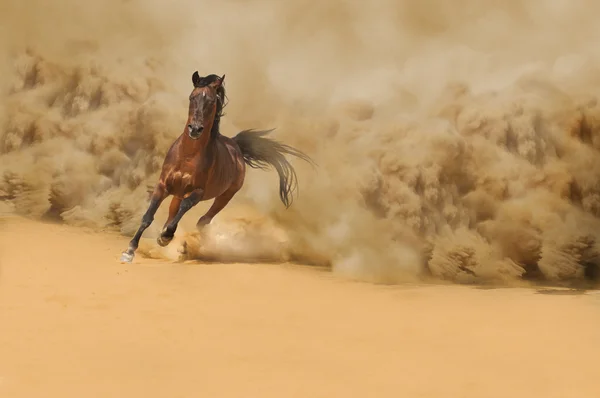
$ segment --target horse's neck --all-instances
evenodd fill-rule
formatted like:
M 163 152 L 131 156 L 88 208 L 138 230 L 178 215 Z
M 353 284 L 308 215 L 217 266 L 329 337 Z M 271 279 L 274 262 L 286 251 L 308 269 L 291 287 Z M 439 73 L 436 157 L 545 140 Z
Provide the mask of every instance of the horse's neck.
M 185 158 L 189 158 L 197 156 L 205 156 L 208 151 L 210 151 L 212 146 L 216 145 L 217 138 L 219 134 L 214 134 L 213 131 L 214 128 L 218 129 L 218 123 L 215 127 L 215 121 L 212 122 L 205 130 L 197 140 L 192 139 L 188 134 L 186 129 L 184 129 L 182 140 L 181 152 Z
M 186 131 L 182 134 L 181 143 L 179 151 L 180 155 L 184 158 L 189 159 L 196 157 L 201 157 L 207 159 L 212 159 L 218 153 L 219 139 L 220 134 L 204 133 L 202 135 L 198 140 L 191 139 Z
M 200 138 L 196 140 L 190 138 L 187 132 L 182 133 L 182 144 L 180 147 L 181 154 L 188 158 L 196 156 L 199 154 L 204 154 L 211 145 L 213 145 L 213 140 L 210 136 L 210 134 L 202 134 Z

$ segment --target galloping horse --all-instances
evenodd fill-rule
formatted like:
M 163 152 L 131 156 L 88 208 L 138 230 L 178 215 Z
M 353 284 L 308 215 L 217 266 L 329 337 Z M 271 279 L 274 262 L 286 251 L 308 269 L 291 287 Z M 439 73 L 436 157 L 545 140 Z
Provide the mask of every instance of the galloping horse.
M 159 180 L 151 196 L 149 207 L 143 217 L 139 228 L 130 242 L 127 250 L 122 253 L 121 262 L 132 262 L 143 232 L 152 224 L 156 212 L 161 204 L 169 195 L 173 196 L 169 209 L 169 216 L 157 241 L 159 245 L 164 247 L 172 241 L 180 220 L 191 208 L 201 201 L 214 199 L 212 206 L 197 222 L 198 230 L 208 224 L 229 202 L 243 186 L 247 165 L 253 168 L 265 169 L 272 165 L 279 175 L 279 196 L 287 209 L 293 201 L 292 195 L 297 186 L 296 172 L 283 154 L 293 155 L 312 164 L 312 160 L 304 153 L 287 145 L 265 137 L 271 130 L 243 130 L 232 138 L 221 135 L 219 126 L 226 96 L 223 77 L 212 74 L 202 78 L 197 71 L 192 74 L 193 89 L 189 97 L 189 107 L 187 123 L 183 132 L 174 142 L 166 154 Z

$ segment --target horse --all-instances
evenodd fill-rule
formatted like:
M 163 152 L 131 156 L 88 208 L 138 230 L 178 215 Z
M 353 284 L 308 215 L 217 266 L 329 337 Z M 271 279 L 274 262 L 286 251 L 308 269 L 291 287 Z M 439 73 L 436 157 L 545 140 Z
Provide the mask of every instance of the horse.
M 201 77 L 196 70 L 192 75 L 193 88 L 189 98 L 188 118 L 184 130 L 169 148 L 164 159 L 161 172 L 150 198 L 150 202 L 137 231 L 129 243 L 128 249 L 122 253 L 121 261 L 130 264 L 135 255 L 142 234 L 152 224 L 156 212 L 164 200 L 169 196 L 173 196 L 169 208 L 169 215 L 156 242 L 162 247 L 167 246 L 173 239 L 179 222 L 188 211 L 200 202 L 214 199 L 212 206 L 197 222 L 196 226 L 198 230 L 209 224 L 218 213 L 223 210 L 244 184 L 247 166 L 252 168 L 265 170 L 272 166 L 277 172 L 279 179 L 279 196 L 286 209 L 290 207 L 293 201 L 293 194 L 298 184 L 297 176 L 294 168 L 284 155 L 292 155 L 314 165 L 312 159 L 302 151 L 267 137 L 274 129 L 266 130 L 246 129 L 231 138 L 220 134 L 220 122 L 227 97 L 224 82 L 225 75 L 221 76 L 213 74 Z

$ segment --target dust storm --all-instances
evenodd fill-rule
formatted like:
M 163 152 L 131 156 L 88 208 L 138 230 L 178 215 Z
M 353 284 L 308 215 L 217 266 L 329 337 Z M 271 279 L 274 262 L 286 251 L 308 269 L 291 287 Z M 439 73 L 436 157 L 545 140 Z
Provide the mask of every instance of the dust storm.
M 183 131 L 192 72 L 226 74 L 227 104 L 221 133 L 230 136 L 245 128 L 276 128 L 272 136 L 309 154 L 319 166 L 315 169 L 296 161 L 300 192 L 288 211 L 279 200 L 276 175 L 250 169 L 243 189 L 201 235 L 192 226 L 210 203 L 203 203 L 187 215 L 172 244 L 163 250 L 153 242 L 165 219 L 164 204 L 139 251 L 148 256 L 273 262 L 296 261 L 327 266 L 340 275 L 361 280 L 390 283 L 415 280 L 426 275 L 452 281 L 494 280 L 513 281 L 534 277 L 557 281 L 581 280 L 597 271 L 600 230 L 600 104 L 600 29 L 594 18 L 600 6 L 592 0 L 479 1 L 475 0 L 378 0 L 367 7 L 364 2 L 335 0 L 320 3 L 298 0 L 279 2 L 262 0 L 213 2 L 116 0 L 93 3 L 6 0 L 2 4 L 1 27 L 0 205 L 1 210 L 39 219 L 56 219 L 68 224 L 117 231 L 130 237 L 138 226 L 169 144 Z

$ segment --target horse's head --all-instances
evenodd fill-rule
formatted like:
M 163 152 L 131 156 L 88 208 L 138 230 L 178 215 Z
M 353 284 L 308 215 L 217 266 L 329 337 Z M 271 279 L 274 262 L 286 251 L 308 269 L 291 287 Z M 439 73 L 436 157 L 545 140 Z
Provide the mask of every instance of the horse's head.
M 193 139 L 199 139 L 204 131 L 210 132 L 215 122 L 215 118 L 219 118 L 223 105 L 225 94 L 223 83 L 225 75 L 221 77 L 213 74 L 201 78 L 196 70 L 192 77 L 194 88 L 189 97 L 189 113 L 187 127 L 189 137 Z

